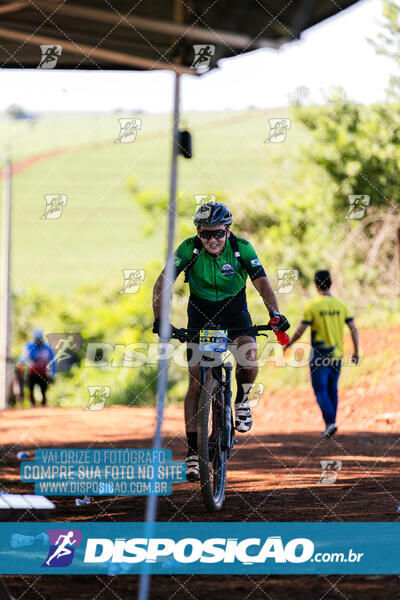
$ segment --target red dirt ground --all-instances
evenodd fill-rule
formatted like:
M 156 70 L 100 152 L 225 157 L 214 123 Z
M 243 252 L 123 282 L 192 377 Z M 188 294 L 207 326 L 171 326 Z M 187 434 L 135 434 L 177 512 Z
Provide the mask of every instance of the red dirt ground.
M 356 388 L 341 389 L 338 420 L 339 432 L 331 441 L 319 441 L 322 424 L 321 416 L 310 389 L 284 390 L 266 395 L 260 405 L 253 410 L 254 424 L 250 433 L 240 437 L 229 464 L 226 498 L 222 512 L 211 514 L 204 509 L 197 484 L 175 484 L 172 496 L 159 498 L 158 520 L 166 521 L 398 521 L 400 516 L 396 511 L 400 504 L 399 443 L 400 413 L 398 397 L 400 393 L 400 374 L 395 364 L 379 365 L 379 359 L 387 344 L 389 330 L 368 330 L 361 335 L 364 354 L 377 357 L 377 373 L 359 380 Z M 0 415 L 0 430 L 2 445 L 1 473 L 3 482 L 11 492 L 32 493 L 32 484 L 20 484 L 16 453 L 23 448 L 31 452 L 40 447 L 150 447 L 154 423 L 154 409 L 113 406 L 97 412 L 54 408 L 3 411 Z M 395 576 L 331 576 L 253 576 L 156 576 L 152 578 L 151 598 L 209 598 L 211 592 L 229 593 L 231 599 L 249 599 L 340 598 L 344 600 L 400 598 L 399 578 Z M 50 599 L 135 598 L 138 577 L 58 576 L 54 577 L 23 576 L 6 578 L 15 597 Z M 76 507 L 72 498 L 60 497 L 55 499 L 57 509 L 53 519 L 59 521 L 141 521 L 144 515 L 145 497 L 100 498 L 83 507 Z M 174 460 L 184 459 L 183 407 L 168 406 L 165 413 L 164 446 L 172 449 Z M 319 484 L 320 459 L 331 458 L 342 460 L 342 468 L 334 485 Z M 391 347 L 400 346 L 400 328 L 390 330 Z

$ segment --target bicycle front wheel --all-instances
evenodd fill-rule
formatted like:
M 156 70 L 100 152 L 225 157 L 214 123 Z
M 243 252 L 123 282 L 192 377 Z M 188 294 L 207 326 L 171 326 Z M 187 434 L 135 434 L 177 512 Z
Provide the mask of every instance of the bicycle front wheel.
M 210 378 L 204 384 L 200 392 L 198 418 L 198 449 L 201 489 L 205 507 L 210 511 L 216 511 L 222 508 L 224 499 L 226 480 L 226 470 L 227 452 L 221 448 L 222 441 L 223 419 L 223 394 L 221 385 L 217 380 Z

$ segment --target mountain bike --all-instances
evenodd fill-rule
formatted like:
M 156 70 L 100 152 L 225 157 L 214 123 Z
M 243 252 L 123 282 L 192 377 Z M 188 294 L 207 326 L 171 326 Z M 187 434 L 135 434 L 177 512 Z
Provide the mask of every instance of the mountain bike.
M 201 490 L 205 506 L 208 511 L 216 511 L 222 508 L 225 493 L 227 464 L 236 441 L 234 437 L 234 426 L 231 402 L 232 396 L 231 387 L 232 363 L 222 359 L 222 353 L 228 349 L 228 344 L 232 344 L 234 339 L 241 335 L 266 335 L 259 332 L 272 329 L 271 324 L 260 326 L 251 326 L 245 329 L 214 330 L 182 329 L 173 328 L 171 337 L 180 341 L 198 344 L 201 352 L 198 406 L 198 452 Z

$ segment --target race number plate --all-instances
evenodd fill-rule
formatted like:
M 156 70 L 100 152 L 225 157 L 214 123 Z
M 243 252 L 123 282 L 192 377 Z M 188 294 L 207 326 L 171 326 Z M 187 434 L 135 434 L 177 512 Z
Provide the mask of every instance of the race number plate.
M 203 351 L 211 351 L 224 352 L 227 348 L 228 336 L 228 332 L 225 330 L 200 330 L 200 338 L 199 349 Z

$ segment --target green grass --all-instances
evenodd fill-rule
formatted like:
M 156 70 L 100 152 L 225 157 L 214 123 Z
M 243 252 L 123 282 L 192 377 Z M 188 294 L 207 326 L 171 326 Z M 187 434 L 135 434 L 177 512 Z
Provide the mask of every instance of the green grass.
M 30 285 L 65 293 L 77 285 L 105 279 L 118 285 L 122 279 L 121 268 L 143 268 L 150 259 L 164 260 L 166 214 L 160 214 L 155 232 L 149 237 L 143 235 L 147 218 L 133 201 L 127 187 L 128 176 L 135 175 L 140 189 L 158 189 L 164 193 L 168 193 L 171 146 L 169 115 L 140 115 L 143 124 L 135 142 L 130 144 L 114 144 L 119 130 L 118 118 L 130 115 L 118 114 L 105 115 L 75 115 L 43 116 L 37 123 L 0 119 L 0 134 L 3 139 L 11 139 L 13 160 L 17 162 L 59 148 L 68 148 L 67 154 L 48 158 L 13 177 L 13 289 L 22 289 Z M 224 192 L 237 195 L 246 203 L 246 190 L 265 184 L 272 177 L 277 177 L 276 168 L 268 163 L 277 155 L 290 162 L 299 150 L 299 142 L 305 135 L 300 127 L 292 127 L 285 144 L 264 144 L 268 129 L 267 120 L 272 113 L 255 110 L 246 112 L 196 113 L 183 115 L 182 124 L 192 132 L 194 156 L 192 160 L 179 159 L 179 191 L 188 194 Z M 68 201 L 60 220 L 41 219 L 45 205 L 44 194 L 67 194 Z
M 33 282 L 39 288 L 44 287 L 64 292 L 80 284 L 92 282 L 104 278 L 118 285 L 122 268 L 139 268 L 145 266 L 152 251 L 152 240 L 144 238 L 142 232 L 146 219 L 141 212 L 132 202 L 123 178 L 117 179 L 117 168 L 113 157 L 97 156 L 93 153 L 82 150 L 41 163 L 34 168 L 22 173 L 15 178 L 13 194 L 13 266 L 14 288 L 22 288 Z M 41 219 L 45 205 L 44 194 L 67 194 L 67 205 L 59 219 Z
M 142 118 L 142 128 L 133 144 L 114 144 L 119 130 L 118 119 L 129 114 L 44 115 L 37 123 L 0 119 L 0 137 L 4 140 L 11 139 L 14 163 L 62 148 L 68 152 L 43 160 L 13 177 L 12 253 L 12 289 L 20 293 L 33 284 L 38 292 L 49 290 L 60 294 L 60 306 L 39 300 L 40 308 L 27 295 L 27 309 L 22 311 L 18 351 L 24 334 L 33 323 L 32 313 L 41 325 L 50 331 L 55 317 L 61 317 L 63 310 L 73 316 L 61 321 L 68 324 L 77 316 L 92 331 L 103 331 L 113 343 L 121 340 L 121 335 L 142 337 L 143 333 L 134 329 L 134 318 L 143 314 L 150 318 L 150 295 L 156 271 L 155 262 L 164 262 L 167 214 L 165 209 L 155 219 L 155 227 L 150 235 L 145 235 L 149 216 L 135 200 L 127 185 L 134 176 L 139 190 L 159 190 L 161 194 L 168 194 L 171 145 L 169 115 L 135 115 Z M 273 113 L 254 109 L 246 112 L 195 113 L 182 116 L 182 127 L 192 131 L 194 158 L 190 160 L 179 159 L 179 192 L 189 199 L 196 193 L 221 194 L 251 209 L 249 192 L 254 188 L 272 187 L 282 201 L 292 193 L 294 176 L 303 143 L 309 139 L 303 128 L 294 122 L 284 144 L 265 144 L 268 116 L 287 116 L 287 110 Z M 146 268 L 152 260 L 142 292 L 147 294 L 145 303 L 139 295 L 128 297 L 132 307 L 118 315 L 118 301 L 107 305 L 104 296 L 98 290 L 90 299 L 91 314 L 87 314 L 87 291 L 70 300 L 69 293 L 82 284 L 102 284 L 116 296 L 123 280 L 121 269 Z M 309 387 L 309 367 L 276 366 L 271 361 L 260 367 L 258 379 L 269 390 Z M 385 299 L 366 310 L 358 321 L 360 327 L 400 325 L 400 301 Z M 90 383 L 112 384 L 114 396 L 120 401 L 129 386 L 136 392 L 148 387 L 142 380 L 128 377 L 129 373 L 122 368 L 121 372 L 90 374 Z M 54 389 L 57 401 L 70 405 L 79 403 L 88 375 L 80 374 L 68 387 L 66 378 L 60 377 Z M 302 316 L 302 308 L 309 290 L 279 297 L 281 311 L 289 315 L 293 332 Z M 358 369 L 345 368 L 341 380 L 341 387 L 354 386 L 360 378 L 370 378 L 376 370 L 376 357 L 367 357 Z M 44 194 L 65 194 L 69 198 L 60 220 L 41 219 L 45 206 Z M 265 308 L 258 294 L 249 282 L 248 302 L 254 323 L 265 323 Z M 172 320 L 178 326 L 185 326 L 186 301 L 180 294 L 174 294 Z M 172 398 L 183 399 L 186 387 L 186 376 L 178 372 Z M 380 358 L 381 369 L 395 361 L 395 352 L 389 349 Z M 276 282 L 276 265 L 266 264 L 273 286 Z M 324 239 L 316 240 L 316 252 L 323 249 Z M 143 369 L 144 377 L 154 377 L 151 369 Z M 290 213 L 287 225 L 289 235 L 292 226 Z M 307 172 L 303 192 L 307 195 Z M 308 331 L 303 339 L 310 340 Z

